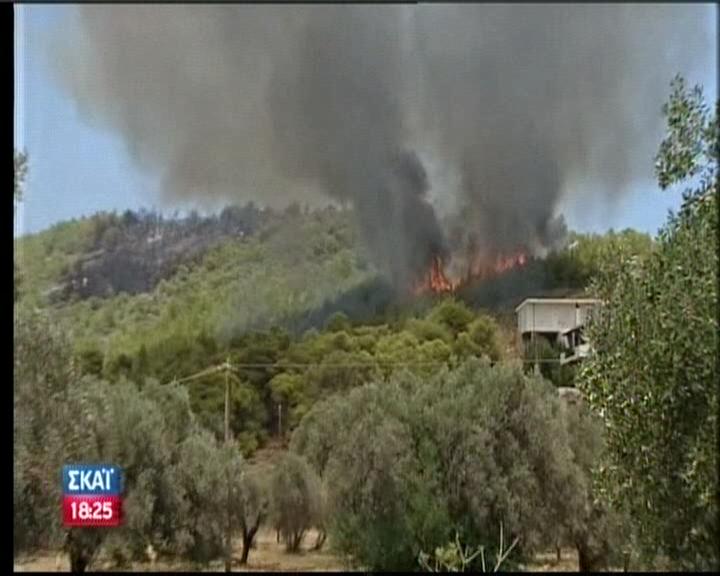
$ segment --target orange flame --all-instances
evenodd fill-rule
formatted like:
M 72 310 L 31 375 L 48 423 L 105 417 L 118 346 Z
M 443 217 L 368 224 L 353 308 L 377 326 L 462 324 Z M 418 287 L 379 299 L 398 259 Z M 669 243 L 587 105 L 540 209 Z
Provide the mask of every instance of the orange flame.
M 447 277 L 444 271 L 444 263 L 438 255 L 434 257 L 429 269 L 413 288 L 413 292 L 417 295 L 430 292 L 436 294 L 453 293 L 461 286 L 477 280 L 483 280 L 498 276 L 514 268 L 521 267 L 527 263 L 527 256 L 522 250 L 507 256 L 499 256 L 493 261 L 489 261 L 485 258 L 477 257 L 472 260 L 463 279 L 452 280 Z
M 435 256 L 432 261 L 430 269 L 426 273 L 416 284 L 413 290 L 414 294 L 420 294 L 428 292 L 436 293 L 436 294 L 453 292 L 458 285 L 453 283 L 445 276 L 443 262 L 439 256 Z
M 484 279 L 494 277 L 514 268 L 523 266 L 527 263 L 527 258 L 524 252 L 521 251 L 507 256 L 497 256 L 494 261 L 490 261 L 480 258 L 476 258 L 472 263 L 468 271 L 468 279 Z

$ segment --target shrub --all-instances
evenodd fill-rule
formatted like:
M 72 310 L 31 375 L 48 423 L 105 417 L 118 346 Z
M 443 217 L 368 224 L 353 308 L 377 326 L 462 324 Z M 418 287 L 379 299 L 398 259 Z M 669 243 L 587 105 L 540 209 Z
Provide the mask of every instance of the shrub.
M 443 300 L 428 313 L 427 320 L 435 322 L 447 328 L 455 335 L 456 335 L 467 329 L 468 325 L 474 320 L 475 316 L 473 312 L 463 303 L 451 298 Z
M 496 322 L 489 316 L 482 314 L 477 317 L 469 325 L 467 331 L 460 334 L 455 349 L 462 356 L 474 355 L 479 357 L 486 356 L 495 361 L 499 360 L 502 353 L 502 349 L 498 335 L 499 328 Z
M 315 525 L 320 518 L 320 487 L 318 477 L 303 458 L 295 454 L 286 454 L 278 463 L 274 469 L 271 481 L 271 497 L 274 525 L 289 552 L 297 552 L 308 529 Z
M 238 489 L 237 516 L 242 535 L 243 545 L 241 564 L 246 564 L 250 550 L 258 530 L 266 519 L 269 511 L 269 496 L 266 486 L 266 479 L 255 473 L 245 473 L 240 480 Z
M 352 326 L 350 321 L 346 314 L 340 312 L 336 312 L 327 320 L 326 325 L 326 329 L 330 332 L 337 332 L 346 331 L 350 330 Z
M 14 541 L 15 551 L 63 546 L 70 555 L 71 570 L 83 572 L 106 542 L 112 551 L 121 548 L 127 552 L 122 561 L 141 558 L 149 541 L 161 551 L 180 554 L 203 563 L 219 555 L 222 549 L 222 527 L 219 519 L 227 508 L 230 471 L 239 469 L 242 460 L 233 453 L 219 450 L 212 436 L 198 431 L 191 413 L 186 389 L 176 385 L 161 385 L 149 380 L 141 389 L 124 379 L 111 384 L 92 376 L 79 377 L 74 370 L 68 344 L 48 319 L 41 316 L 19 316 L 15 325 L 15 384 Z M 115 530 L 63 529 L 56 504 L 61 498 L 60 476 L 62 465 L 71 462 L 116 462 L 124 468 L 124 524 Z
M 520 539 L 512 554 L 518 559 L 554 542 L 553 529 L 557 523 L 569 527 L 590 505 L 589 471 L 575 460 L 566 422 L 555 389 L 543 379 L 524 375 L 519 364 L 490 366 L 487 362 L 473 359 L 453 370 L 445 370 L 423 379 L 407 372 L 394 374 L 387 382 L 374 383 L 352 390 L 349 394 L 320 403 L 309 412 L 294 434 L 290 448 L 306 456 L 328 486 L 329 529 L 334 545 L 371 569 L 415 569 L 419 552 L 445 545 L 457 532 L 466 546 L 497 546 L 497 526 L 503 521 L 508 541 Z M 595 456 L 599 446 L 591 443 L 584 448 Z M 590 530 L 590 522 L 577 529 Z

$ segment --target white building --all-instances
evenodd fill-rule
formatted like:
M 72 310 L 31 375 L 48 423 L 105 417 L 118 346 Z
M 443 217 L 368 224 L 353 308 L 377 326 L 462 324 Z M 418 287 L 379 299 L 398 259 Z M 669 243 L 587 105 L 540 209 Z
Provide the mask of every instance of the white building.
M 524 350 L 531 351 L 537 338 L 543 338 L 566 349 L 565 353 L 561 357 L 561 363 L 571 362 L 585 356 L 589 353 L 589 346 L 582 334 L 582 330 L 594 308 L 599 304 L 599 300 L 584 298 L 527 298 L 516 309 L 520 342 Z

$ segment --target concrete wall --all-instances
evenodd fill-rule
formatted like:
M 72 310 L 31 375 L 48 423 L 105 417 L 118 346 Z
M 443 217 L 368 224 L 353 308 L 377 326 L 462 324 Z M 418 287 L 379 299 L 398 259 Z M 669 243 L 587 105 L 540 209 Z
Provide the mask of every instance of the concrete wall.
M 518 330 L 521 334 L 529 332 L 561 332 L 585 324 L 590 310 L 594 307 L 590 304 L 577 304 L 571 300 L 566 303 L 528 303 L 518 311 Z

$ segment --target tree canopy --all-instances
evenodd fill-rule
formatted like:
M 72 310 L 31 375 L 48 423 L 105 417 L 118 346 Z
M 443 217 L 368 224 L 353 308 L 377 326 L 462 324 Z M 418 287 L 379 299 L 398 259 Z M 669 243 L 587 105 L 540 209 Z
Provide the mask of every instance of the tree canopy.
M 376 381 L 314 405 L 293 435 L 290 449 L 304 455 L 322 478 L 328 492 L 328 529 L 334 545 L 370 568 L 379 570 L 416 569 L 418 553 L 449 543 L 456 531 L 468 546 L 497 544 L 499 522 L 503 522 L 507 533 L 521 540 L 515 554 L 526 555 L 553 539 L 560 524 L 575 536 L 589 528 L 586 508 L 591 508 L 588 465 L 578 463 L 597 455 L 600 443 L 584 443 L 585 455 L 576 459 L 569 437 L 569 426 L 554 388 L 541 378 L 526 376 L 519 365 L 496 365 L 475 359 L 452 370 L 444 369 L 430 377 L 406 372 L 396 373 L 386 381 Z
M 627 509 L 638 532 L 639 542 L 648 561 L 660 555 L 682 568 L 718 570 L 718 431 L 718 379 L 717 364 L 718 334 L 718 209 L 717 200 L 718 116 L 711 117 L 699 86 L 689 90 L 681 78 L 675 78 L 664 112 L 669 126 L 657 156 L 656 171 L 661 188 L 685 183 L 684 203 L 660 231 L 655 249 L 643 259 L 619 249 L 614 259 L 605 262 L 592 288 L 605 303 L 588 330 L 596 352 L 586 365 L 579 382 L 591 405 L 604 418 L 608 447 L 607 458 L 600 472 L 601 485 L 610 503 Z

